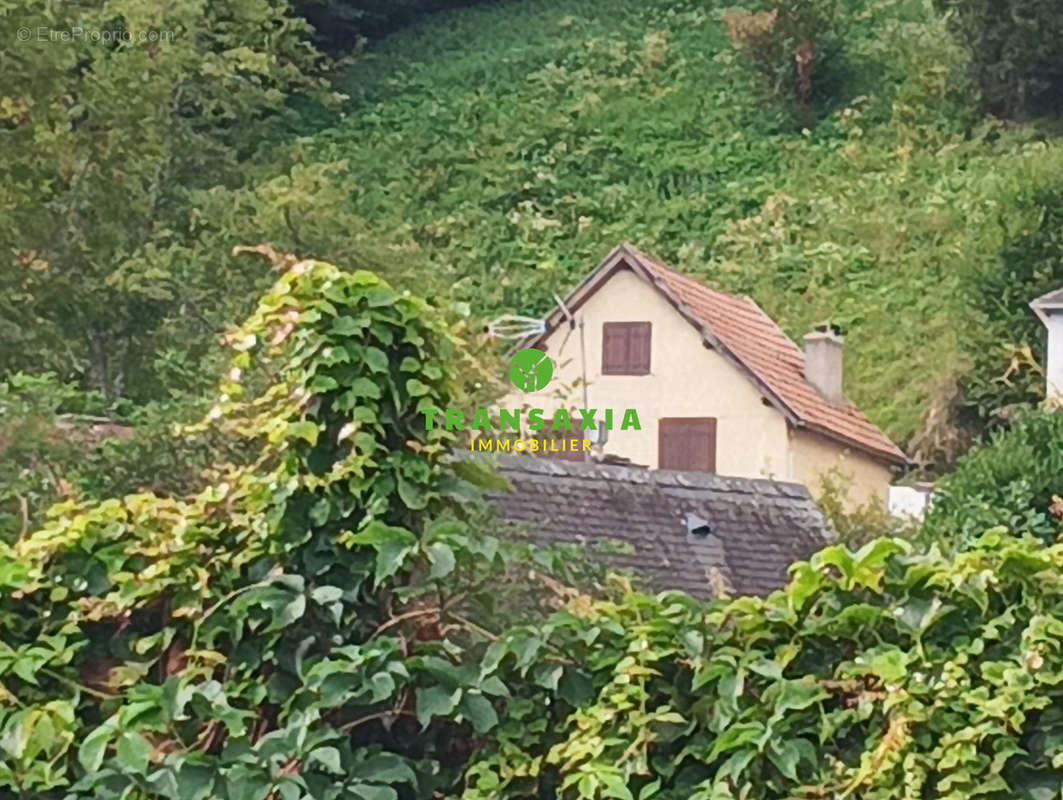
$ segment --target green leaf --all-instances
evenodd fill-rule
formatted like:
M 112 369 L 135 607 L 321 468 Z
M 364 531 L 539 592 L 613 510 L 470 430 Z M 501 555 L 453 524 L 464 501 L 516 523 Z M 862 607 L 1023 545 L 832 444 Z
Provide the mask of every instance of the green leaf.
M 416 708 L 417 718 L 424 728 L 426 727 L 434 716 L 446 716 L 452 713 L 457 705 L 462 692 L 459 688 L 450 693 L 440 686 L 418 689 L 416 693 Z
M 601 794 L 602 798 L 615 798 L 618 800 L 634 800 L 633 796 L 620 775 L 605 773 L 599 776 L 603 790 Z
M 430 545 L 427 549 L 427 554 L 431 567 L 429 577 L 432 579 L 439 579 L 448 575 L 454 570 L 455 564 L 455 557 L 452 549 L 448 546 L 441 543 L 437 543 Z
M 306 602 L 306 596 L 301 594 L 295 596 L 283 609 L 279 619 L 279 626 L 286 627 L 302 617 L 305 612 Z
M 793 781 L 798 780 L 797 767 L 800 753 L 795 744 L 789 740 L 772 740 L 767 751 L 768 758 L 784 776 Z
M 397 490 L 400 498 L 407 507 L 413 510 L 420 510 L 425 508 L 428 502 L 428 498 L 421 487 L 399 475 L 397 478 Z
M 367 779 L 380 783 L 416 783 L 416 775 L 408 763 L 396 754 L 386 752 L 382 752 L 369 757 L 363 761 L 355 764 L 349 772 L 352 777 Z
M 906 678 L 909 653 L 894 647 L 885 647 L 865 653 L 864 659 L 869 661 L 870 671 L 886 683 L 898 683 Z
M 321 374 L 317 374 L 309 384 L 309 391 L 314 394 L 321 394 L 335 389 L 339 387 L 338 382 L 331 376 Z
M 288 438 L 300 438 L 305 440 L 312 446 L 316 445 L 319 433 L 319 428 L 317 424 L 311 421 L 290 422 L 287 427 L 287 434 Z
M 366 348 L 364 356 L 366 363 L 371 371 L 377 373 L 387 372 L 388 368 L 388 357 L 383 351 L 376 347 L 371 346 Z
M 787 680 L 775 685 L 780 687 L 778 699 L 774 700 L 774 707 L 777 711 L 794 710 L 802 710 L 827 697 L 828 693 L 810 680 Z
M 341 599 L 344 591 L 339 587 L 328 585 L 316 587 L 311 593 L 313 601 L 319 604 L 326 605 L 337 601 Z
M 427 395 L 432 391 L 430 387 L 418 379 L 412 378 L 407 380 L 406 387 L 408 394 L 412 397 L 418 397 Z
M 118 740 L 116 752 L 117 759 L 124 771 L 137 774 L 142 774 L 146 772 L 149 759 L 153 749 L 151 743 L 139 733 L 134 731 L 127 731 L 122 734 Z
M 377 584 L 395 574 L 402 566 L 406 558 L 413 550 L 417 542 L 416 538 L 409 530 L 373 522 L 364 530 L 351 537 L 352 543 L 373 545 L 377 552 L 375 579 Z
M 101 766 L 104 759 L 107 746 L 116 732 L 112 725 L 106 723 L 91 731 L 83 740 L 78 750 L 78 758 L 80 765 L 89 773 L 96 772 Z
M 534 683 L 549 690 L 556 690 L 560 679 L 563 673 L 563 666 L 558 664 L 545 663 L 537 666 L 534 672 Z
M 377 521 L 373 521 L 362 530 L 350 537 L 350 541 L 356 544 L 363 544 L 378 547 L 383 544 L 396 542 L 411 546 L 417 543 L 417 537 L 410 531 L 404 528 L 386 525 Z
M 709 754 L 711 760 L 721 753 L 736 749 L 753 742 L 764 732 L 764 726 L 762 722 L 753 721 L 744 723 L 737 723 L 729 726 L 714 742 Z
M 378 549 L 374 579 L 377 585 L 397 573 L 413 550 L 412 546 L 407 546 L 397 542 L 388 542 L 382 544 Z
M 186 762 L 181 766 L 178 776 L 178 800 L 206 800 L 206 798 L 211 797 L 216 773 L 211 767 Z
M 337 748 L 330 746 L 324 746 L 317 748 L 310 753 L 309 761 L 319 763 L 329 772 L 336 774 L 345 774 L 341 764 L 340 752 Z
M 638 800 L 648 800 L 657 795 L 660 790 L 661 784 L 661 780 L 658 778 L 644 785 L 638 795 Z
M 332 325 L 332 331 L 337 334 L 344 337 L 353 336 L 359 336 L 368 323 L 364 319 L 360 318 L 356 319 L 349 316 L 340 316 L 335 319 Z
M 498 716 L 491 702 L 481 694 L 465 694 L 458 706 L 458 711 L 472 724 L 475 731 L 482 734 L 492 729 L 498 722 Z
M 395 789 L 389 786 L 365 784 L 361 784 L 352 786 L 353 791 L 365 800 L 397 800 L 398 795 Z
M 563 700 L 574 707 L 579 707 L 594 695 L 594 687 L 591 678 L 581 671 L 571 667 L 566 667 L 563 674 L 558 683 L 558 693 Z

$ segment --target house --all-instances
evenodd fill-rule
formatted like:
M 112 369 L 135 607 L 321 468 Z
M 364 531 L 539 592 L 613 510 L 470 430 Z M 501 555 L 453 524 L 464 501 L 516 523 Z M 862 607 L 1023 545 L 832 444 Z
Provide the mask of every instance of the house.
M 1057 406 L 1063 403 L 1063 287 L 1040 296 L 1028 304 L 1045 327 L 1047 332 L 1045 367 L 1045 378 L 1046 382 L 1045 393 L 1047 403 L 1052 406 Z
M 608 440 L 595 448 L 598 454 L 653 468 L 701 471 L 742 478 L 771 478 L 813 487 L 828 470 L 847 478 L 852 506 L 872 500 L 885 504 L 893 471 L 908 464 L 904 452 L 845 398 L 842 389 L 843 340 L 830 330 L 813 331 L 799 348 L 751 299 L 722 293 L 664 265 L 627 243 L 616 247 L 545 322 L 545 330 L 522 340 L 516 349 L 535 348 L 544 351 L 554 363 L 551 385 L 536 392 L 514 392 L 504 402 L 555 413 L 559 409 L 595 409 L 599 418 L 603 409 L 637 409 L 642 428 L 608 431 Z M 600 437 L 601 431 L 586 431 L 572 435 Z
M 490 491 L 487 499 L 504 521 L 519 525 L 537 542 L 587 544 L 605 539 L 626 545 L 627 553 L 604 553 L 600 556 L 609 566 L 629 572 L 655 590 L 677 589 L 704 600 L 718 593 L 765 595 L 785 584 L 789 565 L 824 547 L 831 539 L 820 511 L 804 486 L 761 479 L 727 478 L 705 473 L 652 470 L 603 464 L 508 456 L 499 458 L 498 470 L 512 486 L 512 492 Z

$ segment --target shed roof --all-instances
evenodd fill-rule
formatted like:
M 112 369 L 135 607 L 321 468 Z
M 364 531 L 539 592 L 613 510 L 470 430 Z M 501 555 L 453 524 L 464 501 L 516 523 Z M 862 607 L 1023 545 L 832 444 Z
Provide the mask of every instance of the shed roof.
M 543 543 L 591 543 L 597 540 L 614 540 L 630 546 L 631 554 L 602 554 L 607 563 L 645 578 L 654 590 L 676 589 L 704 599 L 714 594 L 711 587 L 722 578 L 736 594 L 764 595 L 784 585 L 790 564 L 806 558 L 830 541 L 827 524 L 804 486 L 762 479 L 727 478 L 705 473 L 644 469 L 591 463 L 554 461 L 527 456 L 503 456 L 498 459 L 499 472 L 512 484 L 513 492 L 489 492 L 488 499 L 505 521 L 528 524 L 532 538 Z M 690 534 L 690 524 L 708 523 L 708 535 Z

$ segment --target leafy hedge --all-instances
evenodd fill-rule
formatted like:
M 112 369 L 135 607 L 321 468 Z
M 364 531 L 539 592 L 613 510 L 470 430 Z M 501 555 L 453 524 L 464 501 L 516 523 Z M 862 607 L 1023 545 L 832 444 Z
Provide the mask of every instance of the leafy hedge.
M 0 786 L 22 798 L 354 798 L 390 800 L 403 785 L 425 796 L 453 780 L 454 769 L 468 756 L 470 733 L 493 725 L 493 698 L 507 691 L 496 677 L 461 674 L 462 690 L 441 690 L 456 674 L 452 661 L 491 635 L 469 618 L 500 620 L 507 591 L 486 588 L 505 570 L 513 551 L 488 536 L 472 536 L 468 515 L 437 516 L 470 488 L 457 472 L 471 469 L 443 461 L 452 434 L 425 430 L 419 407 L 445 407 L 464 396 L 456 375 L 476 373 L 442 318 L 419 299 L 400 294 L 367 272 L 345 274 L 321 262 L 299 262 L 291 266 L 246 324 L 229 337 L 237 351 L 205 426 L 256 445 L 256 456 L 247 465 L 216 464 L 207 471 L 210 487 L 187 498 L 137 494 L 98 503 L 70 501 L 54 508 L 48 524 L 0 551 Z M 535 607 L 522 599 L 514 609 Z
M 557 686 L 523 686 L 519 702 L 510 702 L 489 750 L 468 769 L 464 800 L 503 798 L 594 798 L 696 800 L 850 797 L 883 800 L 932 797 L 949 800 L 1057 797 L 1063 782 L 1063 544 L 1043 549 L 1037 542 L 990 531 L 967 552 L 948 559 L 935 550 L 920 556 L 899 540 L 878 539 L 855 553 L 836 545 L 795 566 L 790 586 L 765 600 L 746 598 L 704 607 L 677 593 L 653 598 L 631 593 L 615 601 L 572 605 L 544 625 L 516 631 L 496 647 L 506 660 L 535 646 L 565 653 L 555 670 Z M 575 713 L 567 709 L 572 698 L 583 699 Z

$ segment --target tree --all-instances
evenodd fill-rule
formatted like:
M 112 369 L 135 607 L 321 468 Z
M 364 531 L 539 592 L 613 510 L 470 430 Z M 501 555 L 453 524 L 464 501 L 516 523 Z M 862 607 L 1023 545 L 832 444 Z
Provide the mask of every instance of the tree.
M 236 298 L 240 305 L 262 285 L 262 270 L 244 260 L 226 274 L 216 274 L 217 264 L 194 251 L 192 195 L 197 188 L 242 184 L 241 159 L 250 153 L 247 133 L 283 116 L 287 99 L 295 92 L 322 94 L 323 83 L 313 76 L 319 61 L 306 39 L 308 27 L 279 0 L 238 0 L 207 4 L 184 0 L 162 6 L 142 0 L 117 0 L 89 8 L 80 4 L 15 2 L 0 9 L 0 23 L 19 34 L 3 44 L 0 84 L 0 206 L 5 223 L 0 229 L 0 371 L 49 369 L 99 390 L 110 403 L 123 394 L 159 396 L 148 377 L 154 353 L 165 348 L 156 335 L 169 328 L 175 342 L 217 333 L 217 310 Z
M 937 6 L 948 13 L 953 30 L 970 52 L 970 70 L 982 93 L 982 102 L 986 111 L 1001 117 L 1018 118 L 1058 114 L 1063 108 L 1063 61 L 1057 44 L 1063 33 L 1063 12 L 1054 0 L 937 0 Z

